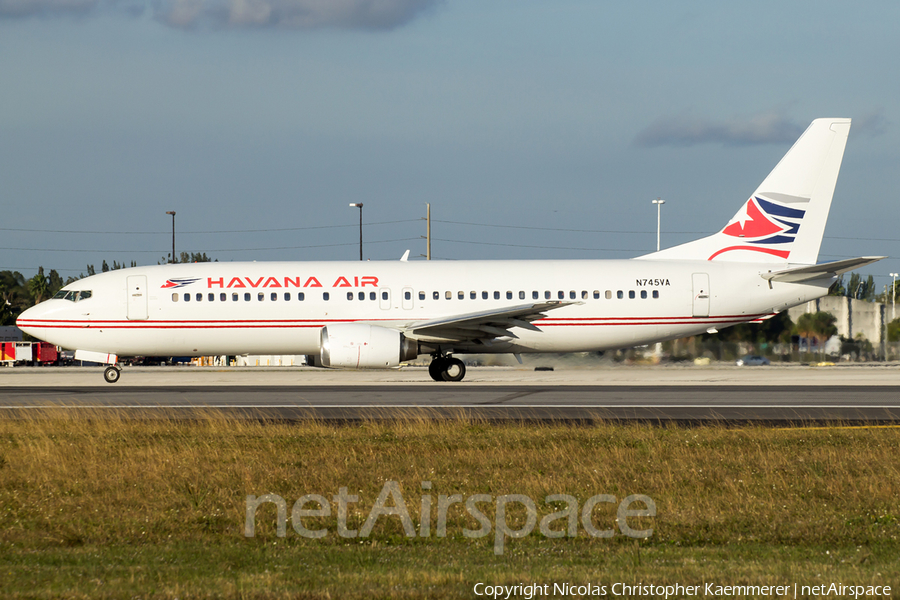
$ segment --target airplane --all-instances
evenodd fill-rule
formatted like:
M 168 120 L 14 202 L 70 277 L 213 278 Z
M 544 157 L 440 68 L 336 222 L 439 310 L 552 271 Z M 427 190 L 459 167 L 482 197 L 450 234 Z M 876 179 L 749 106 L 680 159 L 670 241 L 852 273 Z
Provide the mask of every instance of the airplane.
M 863 257 L 817 264 L 817 259 L 851 123 L 850 119 L 816 119 L 722 230 L 700 239 L 627 260 L 536 260 L 408 261 L 409 250 L 400 261 L 348 262 L 254 262 L 171 264 L 123 269 L 94 275 L 67 285 L 52 298 L 20 314 L 16 325 L 32 336 L 74 351 L 76 359 L 108 364 L 103 378 L 111 384 L 120 379 L 119 357 L 272 354 L 308 355 L 310 365 L 347 369 L 392 369 L 421 355 L 430 355 L 429 375 L 436 381 L 461 382 L 467 371 L 458 354 L 576 352 L 618 349 L 716 331 L 739 323 L 763 320 L 789 308 L 823 296 L 838 276 L 886 257 Z

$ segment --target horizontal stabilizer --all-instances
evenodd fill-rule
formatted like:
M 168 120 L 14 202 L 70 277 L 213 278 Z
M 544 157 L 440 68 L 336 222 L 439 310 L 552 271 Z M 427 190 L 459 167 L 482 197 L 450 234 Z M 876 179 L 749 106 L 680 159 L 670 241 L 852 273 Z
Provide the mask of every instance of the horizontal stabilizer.
M 881 260 L 887 257 L 881 256 L 879 257 L 862 257 L 837 261 L 815 265 L 798 267 L 779 271 L 771 271 L 761 275 L 764 279 L 777 282 L 796 283 L 829 277 L 834 277 L 858 268 L 863 267 Z

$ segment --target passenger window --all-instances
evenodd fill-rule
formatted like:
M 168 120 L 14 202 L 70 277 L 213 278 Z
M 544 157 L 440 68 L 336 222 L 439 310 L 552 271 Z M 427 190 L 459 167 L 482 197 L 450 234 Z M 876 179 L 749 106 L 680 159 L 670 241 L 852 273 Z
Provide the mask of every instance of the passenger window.
M 244 301 L 250 301 L 251 299 L 251 294 L 249 293 L 245 293 L 244 296 Z
M 277 293 L 273 292 L 272 294 L 271 292 L 270 299 L 272 301 L 277 301 Z
M 433 291 L 433 299 L 435 300 L 439 300 L 440 296 L 439 292 L 437 291 Z
M 482 299 L 487 300 L 489 296 L 487 291 L 482 291 Z
M 239 300 L 239 296 L 238 293 L 233 293 L 232 296 L 232 301 L 237 301 Z
M 190 293 L 184 293 L 183 297 L 185 302 L 189 302 L 191 298 Z
M 202 293 L 196 293 L 196 300 L 198 301 L 202 301 Z
M 652 296 L 654 299 L 658 299 L 659 297 L 659 292 L 658 290 L 654 290 L 653 289 Z
M 463 291 L 459 291 L 458 294 L 458 299 L 460 300 L 464 300 L 465 298 L 465 294 Z
M 259 302 L 260 301 L 264 301 L 264 294 L 263 292 L 259 292 L 257 296 Z
M 544 298 L 546 299 L 550 299 L 551 297 L 551 292 L 548 290 L 544 292 Z
M 291 299 L 291 293 L 287 292 L 285 292 L 284 295 L 284 300 L 286 301 L 290 301 Z
M 447 300 L 451 300 L 452 298 L 452 292 L 450 291 L 446 291 L 445 294 L 445 299 Z
M 475 291 L 471 291 L 470 294 L 470 299 L 474 300 L 477 299 L 477 292 Z
M 575 291 L 573 290 L 572 289 L 569 293 L 569 298 L 574 300 L 575 299 L 577 298 L 577 295 Z
M 635 297 L 635 291 L 631 290 L 628 294 L 629 295 L 629 299 L 634 299 Z
M 173 302 L 177 302 L 179 300 L 178 293 L 173 293 L 172 296 L 172 300 Z
M 520 291 L 519 294 L 519 299 L 525 299 L 525 293 L 524 291 Z
M 565 298 L 565 294 L 564 291 L 558 291 L 558 299 L 563 299 Z
M 410 291 L 406 291 L 405 293 L 404 291 L 404 299 L 407 300 L 411 300 L 412 296 L 412 295 Z
M 426 297 L 426 295 L 424 291 L 420 291 L 418 294 L 419 299 L 420 301 L 424 301 Z
M 499 300 L 500 298 L 500 292 L 498 291 L 494 291 L 493 294 L 493 296 L 495 300 Z
M 535 299 L 539 299 L 539 292 L 537 291 L 533 291 L 532 294 L 532 298 Z
M 387 291 L 383 291 L 381 295 L 382 300 L 388 300 L 388 293 Z
M 304 301 L 305 299 L 305 293 L 301 292 L 298 292 L 298 297 L 297 295 L 298 301 Z
M 643 299 L 647 299 L 647 291 L 645 290 L 641 290 L 641 298 Z
M 377 294 L 374 292 L 370 292 L 369 295 L 369 299 L 373 301 L 377 299 Z
M 618 292 L 617 290 L 617 297 L 618 299 L 622 299 L 624 298 L 624 294 L 623 291 L 619 290 Z
M 208 301 L 211 301 L 209 302 L 215 301 L 215 294 L 213 293 L 209 293 L 208 296 Z
M 612 298 L 612 294 L 611 290 L 606 290 L 605 293 L 605 297 L 606 299 L 610 299 Z
M 354 296 L 353 292 L 347 292 L 347 300 L 353 301 Z
M 358 300 L 362 301 L 365 300 L 365 292 L 361 292 L 363 291 L 359 292 L 358 293 Z
M 600 294 L 599 290 L 594 290 L 593 293 L 593 299 L 598 299 L 600 298 Z
M 223 292 L 221 293 L 220 294 L 220 301 L 224 301 L 223 302 L 227 300 L 227 294 Z
M 508 299 L 512 299 L 513 297 L 513 292 L 511 291 L 507 291 L 506 294 L 506 298 Z
M 323 292 L 323 299 L 324 301 L 328 301 L 330 300 L 330 296 L 329 292 Z

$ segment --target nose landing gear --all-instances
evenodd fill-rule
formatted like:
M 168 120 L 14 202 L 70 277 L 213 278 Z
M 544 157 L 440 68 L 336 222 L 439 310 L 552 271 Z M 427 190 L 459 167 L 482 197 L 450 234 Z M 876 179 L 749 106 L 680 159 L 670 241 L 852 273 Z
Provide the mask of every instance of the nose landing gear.
M 115 383 L 119 380 L 121 373 L 121 368 L 117 365 L 113 365 L 106 368 L 104 372 L 104 378 L 107 383 Z
M 436 355 L 429 366 L 429 374 L 433 380 L 438 381 L 458 382 L 464 378 L 466 373 L 466 368 L 464 363 L 459 359 L 448 356 L 444 356 Z

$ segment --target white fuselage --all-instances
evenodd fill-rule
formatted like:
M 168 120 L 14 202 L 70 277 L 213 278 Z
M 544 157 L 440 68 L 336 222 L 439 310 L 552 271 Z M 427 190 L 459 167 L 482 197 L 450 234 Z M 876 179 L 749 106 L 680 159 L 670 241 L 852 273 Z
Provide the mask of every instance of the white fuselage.
M 568 260 L 564 261 L 487 261 L 198 263 L 132 268 L 95 275 L 71 284 L 64 289 L 92 292 L 87 300 L 51 299 L 24 312 L 17 323 L 31 335 L 66 348 L 119 355 L 170 356 L 258 354 L 318 354 L 321 328 L 334 323 L 365 323 L 404 331 L 417 322 L 551 300 L 577 303 L 547 311 L 546 317 L 533 323 L 541 330 L 512 329 L 518 339 L 503 336 L 487 344 L 409 335 L 426 346 L 452 352 L 573 352 L 623 348 L 692 335 L 760 318 L 824 295 L 830 280 L 801 283 L 771 283 L 761 277 L 773 265 L 703 261 L 649 260 Z

